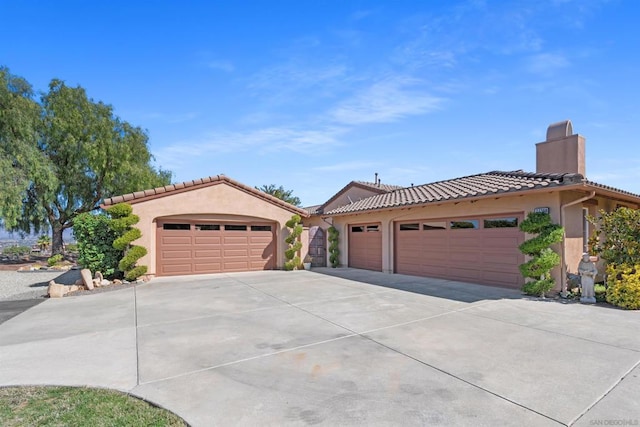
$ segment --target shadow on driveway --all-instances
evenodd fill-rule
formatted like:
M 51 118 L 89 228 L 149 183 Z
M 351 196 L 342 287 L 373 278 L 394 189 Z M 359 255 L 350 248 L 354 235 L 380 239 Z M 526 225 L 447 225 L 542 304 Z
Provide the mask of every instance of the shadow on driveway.
M 330 276 L 403 291 L 468 303 L 490 300 L 513 299 L 521 299 L 526 298 L 519 290 L 460 282 L 442 279 L 412 276 L 397 274 L 391 274 L 352 268 L 335 268 L 323 267 L 313 269 L 313 272 Z
M 0 324 L 1 324 L 23 312 L 45 301 L 42 297 L 37 299 L 20 300 L 10 301 L 0 301 Z

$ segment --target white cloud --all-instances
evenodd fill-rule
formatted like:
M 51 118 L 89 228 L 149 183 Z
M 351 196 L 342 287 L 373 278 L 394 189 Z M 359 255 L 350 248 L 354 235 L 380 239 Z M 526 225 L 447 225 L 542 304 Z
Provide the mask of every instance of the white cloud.
M 424 86 L 421 81 L 415 78 L 398 76 L 385 79 L 374 83 L 369 87 L 361 91 L 351 98 L 344 101 L 330 111 L 330 117 L 336 122 L 349 125 L 357 125 L 369 123 L 379 123 L 396 121 L 407 116 L 424 114 L 439 109 L 443 100 L 426 92 L 420 87 Z
M 175 162 L 175 158 L 198 157 L 217 153 L 244 152 L 250 151 L 260 153 L 264 153 L 276 151 L 290 151 L 304 153 L 324 152 L 331 147 L 341 144 L 339 138 L 345 129 L 334 127 L 304 130 L 285 127 L 271 127 L 243 132 L 211 132 L 194 141 L 179 141 L 160 150 L 156 157 L 159 163 L 166 165 Z
M 346 67 L 341 64 L 334 64 L 323 66 L 317 66 L 303 65 L 292 63 L 287 63 L 267 68 L 257 73 L 252 76 L 248 85 L 249 89 L 268 90 L 266 91 L 279 90 L 283 90 L 290 91 L 294 89 L 313 87 L 344 76 L 346 72 Z

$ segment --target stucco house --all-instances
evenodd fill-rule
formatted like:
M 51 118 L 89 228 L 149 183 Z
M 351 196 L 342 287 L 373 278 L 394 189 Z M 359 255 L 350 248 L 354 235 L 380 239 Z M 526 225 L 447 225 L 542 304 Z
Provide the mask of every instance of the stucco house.
M 302 253 L 311 255 L 314 266 L 327 266 L 326 231 L 333 224 L 340 233 L 340 265 L 392 273 L 434 277 L 484 284 L 520 288 L 524 281 L 517 268 L 525 259 L 517 247 L 528 237 L 517 227 L 528 213 L 535 210 L 547 211 L 566 231 L 564 241 L 556 247 L 563 264 L 553 272 L 557 283 L 564 287 L 566 272 L 574 272 L 593 229 L 585 218 L 603 209 L 609 211 L 621 206 L 637 209 L 640 205 L 640 195 L 593 182 L 586 178 L 584 137 L 574 134 L 570 120 L 549 125 L 546 140 L 536 144 L 536 172 L 494 171 L 421 185 L 406 187 L 383 184 L 377 178 L 371 183 L 355 181 L 348 184 L 322 205 L 300 209 L 226 177 L 219 176 L 106 199 L 103 206 L 125 201 L 130 203 L 141 220 L 138 226 L 144 235 L 137 243 L 149 248 L 149 254 L 139 262 L 148 266 L 150 275 L 172 275 L 282 268 L 284 261 L 286 229 L 284 224 L 294 213 L 302 216 L 305 226 Z
M 139 260 L 138 265 L 148 265 L 148 276 L 162 276 L 247 271 L 283 268 L 286 231 L 285 223 L 295 214 L 305 217 L 309 216 L 307 211 L 222 175 L 205 178 L 105 199 L 103 208 L 121 202 L 129 203 L 140 220 L 136 227 L 142 231 L 142 236 L 135 243 L 148 249 L 147 255 Z

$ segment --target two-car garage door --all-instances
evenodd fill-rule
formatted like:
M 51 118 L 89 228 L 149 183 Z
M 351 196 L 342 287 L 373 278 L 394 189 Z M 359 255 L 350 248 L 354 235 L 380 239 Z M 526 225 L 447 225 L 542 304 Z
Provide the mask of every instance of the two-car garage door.
M 524 240 L 524 233 L 519 230 L 518 225 L 522 218 L 522 214 L 512 215 L 482 216 L 465 218 L 453 218 L 438 220 L 420 220 L 397 222 L 395 226 L 395 273 L 442 278 L 476 283 L 505 286 L 519 288 L 524 281 L 517 266 L 525 260 L 518 247 Z
M 275 223 L 230 223 L 220 222 L 175 220 L 173 221 L 160 221 L 157 225 L 157 272 L 162 276 L 275 269 L 276 264 Z

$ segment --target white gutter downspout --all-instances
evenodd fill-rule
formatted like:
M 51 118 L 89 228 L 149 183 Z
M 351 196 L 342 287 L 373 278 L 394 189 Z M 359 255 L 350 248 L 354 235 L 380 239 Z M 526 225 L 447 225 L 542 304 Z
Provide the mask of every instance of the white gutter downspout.
M 561 296 L 566 299 L 567 293 L 567 282 L 566 277 L 567 273 L 566 254 L 566 228 L 563 234 L 562 240 L 561 255 L 562 264 L 561 271 Z M 596 191 L 591 191 L 589 195 L 571 202 L 561 205 L 560 214 L 560 224 L 564 230 L 565 224 L 564 222 L 565 218 L 565 208 L 578 204 L 595 197 Z

